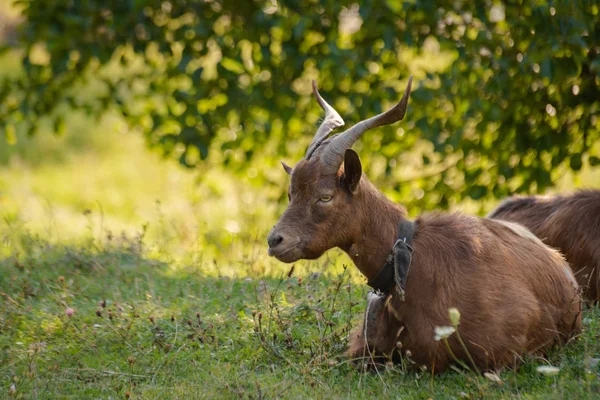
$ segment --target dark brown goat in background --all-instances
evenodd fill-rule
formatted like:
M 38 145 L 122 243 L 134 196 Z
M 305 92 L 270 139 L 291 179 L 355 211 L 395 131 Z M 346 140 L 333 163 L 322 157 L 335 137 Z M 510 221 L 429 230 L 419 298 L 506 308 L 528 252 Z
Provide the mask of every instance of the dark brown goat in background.
M 565 255 L 584 294 L 584 298 L 593 302 L 600 302 L 600 190 L 585 190 L 566 195 L 513 197 L 505 200 L 487 217 L 516 222 L 525 226 L 545 243 L 550 246 L 558 249 Z
M 456 307 L 462 315 L 458 329 L 469 353 L 465 352 L 454 334 L 447 342 L 457 359 L 467 362 L 469 354 L 480 370 L 514 364 L 520 354 L 542 352 L 554 343 L 565 343 L 581 326 L 581 301 L 576 283 L 566 262 L 558 252 L 549 248 L 526 229 L 517 224 L 458 214 L 434 213 L 417 218 L 411 263 L 404 297 L 395 285 L 376 315 L 369 314 L 367 320 L 376 325 L 365 331 L 362 327 L 350 339 L 350 357 L 363 358 L 366 348 L 370 354 L 396 358 L 398 354 L 410 357 L 415 362 L 440 373 L 455 361 L 447 348 L 434 338 L 435 327 L 450 325 L 448 309 Z M 288 207 L 268 236 L 269 254 L 284 262 L 318 258 L 327 250 L 337 247 L 345 251 L 367 279 L 372 279 L 384 264 L 397 238 L 400 223 L 407 220 L 406 209 L 390 201 L 373 186 L 363 174 L 359 157 L 350 147 L 369 129 L 399 121 L 405 116 L 412 76 L 401 101 L 389 111 L 359 123 L 345 132 L 328 138 L 332 130 L 345 124 L 337 112 L 321 98 L 313 81 L 314 94 L 326 115 L 303 159 L 293 169 L 284 164 L 284 168 L 291 176 Z

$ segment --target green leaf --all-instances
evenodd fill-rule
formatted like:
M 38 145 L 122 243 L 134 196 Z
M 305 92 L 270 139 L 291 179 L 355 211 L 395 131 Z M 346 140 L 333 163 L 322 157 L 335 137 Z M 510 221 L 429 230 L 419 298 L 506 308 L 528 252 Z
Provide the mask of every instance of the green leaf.
M 234 60 L 230 58 L 223 58 L 222 62 L 221 60 L 221 65 L 226 69 L 232 72 L 239 74 L 243 73 L 245 71 L 243 65 L 235 60 Z
M 419 88 L 411 92 L 411 98 L 416 101 L 420 103 L 428 103 L 432 101 L 434 97 L 434 92 L 431 90 L 427 89 L 424 87 L 419 87 Z
M 550 79 L 552 79 L 552 63 L 550 58 L 545 58 L 542 62 L 540 66 L 541 70 L 540 72 L 541 76 Z
M 582 158 L 581 154 L 573 154 L 570 158 L 570 168 L 575 171 L 579 171 L 581 169 L 582 165 Z
M 487 191 L 487 187 L 482 185 L 471 185 L 467 190 L 467 194 L 470 198 L 474 200 L 478 200 L 482 198 L 486 195 Z

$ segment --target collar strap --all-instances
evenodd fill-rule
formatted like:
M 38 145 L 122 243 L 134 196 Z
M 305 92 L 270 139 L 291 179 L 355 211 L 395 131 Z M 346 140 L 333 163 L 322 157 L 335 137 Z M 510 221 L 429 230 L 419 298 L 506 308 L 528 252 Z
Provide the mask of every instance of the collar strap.
M 411 244 L 416 233 L 417 223 L 412 221 L 404 220 L 398 225 L 398 234 L 397 239 L 384 265 L 373 278 L 368 281 L 368 285 L 374 289 L 388 295 L 396 283 L 402 297 L 404 297 L 404 293 L 413 250 Z

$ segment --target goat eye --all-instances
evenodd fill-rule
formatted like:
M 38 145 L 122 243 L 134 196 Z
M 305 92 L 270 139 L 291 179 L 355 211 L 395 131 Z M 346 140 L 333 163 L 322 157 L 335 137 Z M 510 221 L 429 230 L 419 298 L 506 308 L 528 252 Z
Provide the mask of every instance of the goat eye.
M 320 201 L 326 203 L 332 200 L 332 196 L 328 195 L 324 195 L 320 197 Z

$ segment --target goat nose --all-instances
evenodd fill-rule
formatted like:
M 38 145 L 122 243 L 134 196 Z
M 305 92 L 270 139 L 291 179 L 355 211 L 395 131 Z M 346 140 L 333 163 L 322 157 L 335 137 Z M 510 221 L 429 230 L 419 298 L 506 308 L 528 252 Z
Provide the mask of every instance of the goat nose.
M 283 237 L 279 234 L 275 232 L 271 232 L 268 236 L 267 240 L 269 248 L 273 248 L 280 244 L 283 240 Z

